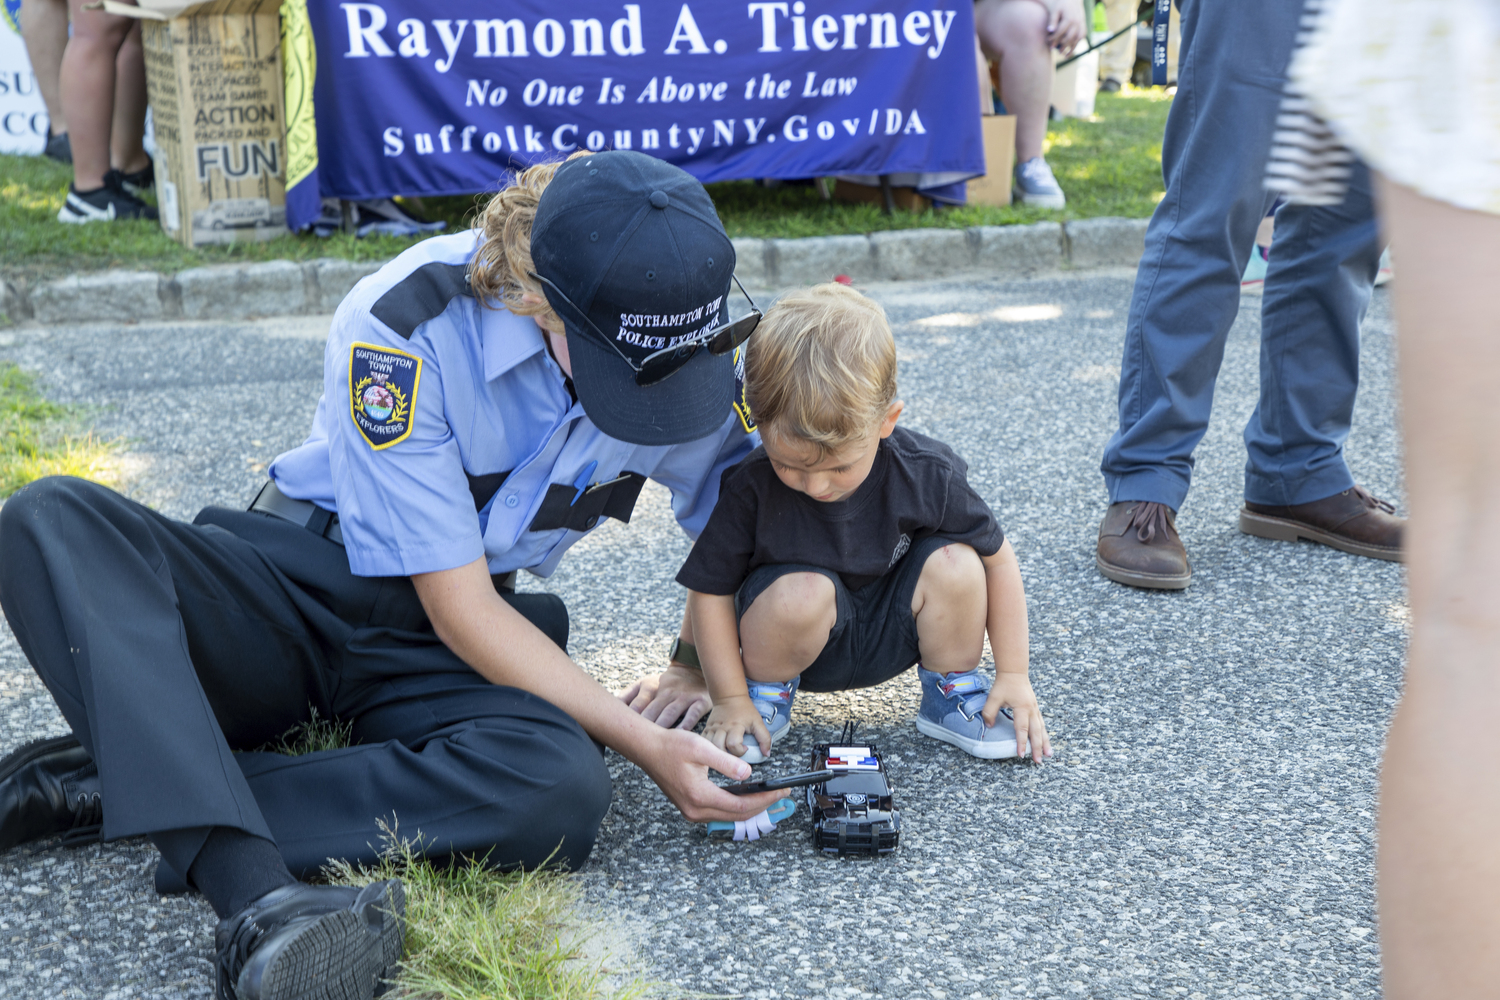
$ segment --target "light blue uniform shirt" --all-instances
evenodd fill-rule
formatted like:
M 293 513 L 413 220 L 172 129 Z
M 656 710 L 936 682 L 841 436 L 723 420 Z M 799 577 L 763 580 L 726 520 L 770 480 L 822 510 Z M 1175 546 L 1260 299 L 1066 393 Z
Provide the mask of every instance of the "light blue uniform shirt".
M 409 575 L 455 568 L 485 555 L 492 574 L 524 568 L 540 576 L 550 575 L 566 550 L 587 532 L 565 528 L 529 530 L 552 483 L 577 488 L 608 482 L 630 471 L 668 486 L 676 519 L 696 539 L 717 501 L 721 473 L 759 444 L 731 411 L 715 433 L 684 445 L 648 447 L 627 444 L 602 433 L 573 400 L 534 320 L 482 307 L 475 298 L 435 286 L 429 275 L 453 281 L 477 248 L 476 235 L 467 231 L 423 241 L 359 283 L 337 309 L 325 354 L 325 387 L 306 443 L 276 458 L 268 471 L 283 493 L 337 512 L 352 572 L 360 577 Z M 485 498 L 484 477 L 510 472 L 492 496 Z M 384 383 L 380 364 L 395 372 Z

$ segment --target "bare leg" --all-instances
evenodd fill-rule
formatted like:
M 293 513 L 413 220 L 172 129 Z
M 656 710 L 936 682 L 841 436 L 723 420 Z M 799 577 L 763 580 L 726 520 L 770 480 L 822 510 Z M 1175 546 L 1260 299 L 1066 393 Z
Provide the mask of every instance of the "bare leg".
M 110 137 L 110 166 L 126 173 L 131 173 L 144 169 L 149 161 L 142 144 L 147 103 L 147 94 L 140 23 L 134 22 L 116 56 L 115 95 Z
M 1000 60 L 1001 98 L 1008 112 L 1017 116 L 1016 155 L 1018 164 L 1041 156 L 1046 133 L 1053 73 L 1052 59 L 1047 38 L 1048 10 L 1039 0 L 980 0 L 975 9 L 976 30 L 986 55 Z
M 1405 692 L 1389 735 L 1383 768 L 1379 828 L 1379 901 L 1386 995 L 1391 1000 L 1492 997 L 1500 977 L 1500 821 L 1500 660 L 1500 494 L 1500 332 L 1486 288 L 1500 265 L 1500 217 L 1460 210 L 1383 181 L 1378 190 L 1391 237 L 1401 249 L 1402 274 L 1396 287 L 1410 524 L 1408 562 L 1412 628 Z
M 81 192 L 100 188 L 110 164 L 110 136 L 114 105 L 117 55 L 133 25 L 130 19 L 107 14 L 100 10 L 84 10 L 85 0 L 68 0 L 73 19 L 73 33 L 64 52 L 61 67 L 61 103 L 68 123 L 74 162 L 74 187 Z
M 752 681 L 785 683 L 802 674 L 823 650 L 837 617 L 836 595 L 832 581 L 819 573 L 790 573 L 779 578 L 757 597 L 741 618 L 740 637 L 746 677 Z
M 916 620 L 922 664 L 927 670 L 944 674 L 974 669 L 982 657 L 988 602 L 984 566 L 976 552 L 967 545 L 951 544 L 931 554 L 926 561 L 913 596 L 912 611 Z
M 22 6 L 19 16 L 22 33 L 38 86 L 49 116 L 51 135 L 60 135 L 68 130 L 60 99 L 60 69 L 64 51 L 68 41 L 68 12 L 65 0 L 29 0 Z

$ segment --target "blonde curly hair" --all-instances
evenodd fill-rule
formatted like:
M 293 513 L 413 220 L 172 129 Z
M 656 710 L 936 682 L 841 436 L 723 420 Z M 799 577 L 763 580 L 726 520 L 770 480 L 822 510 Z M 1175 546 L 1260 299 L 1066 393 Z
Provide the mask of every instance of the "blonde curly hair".
M 894 338 L 882 306 L 854 290 L 839 283 L 824 283 L 787 294 L 769 308 L 746 346 L 744 377 L 746 400 L 764 435 L 786 437 L 815 446 L 820 456 L 835 453 L 879 427 L 897 393 L 897 360 Z
M 555 316 L 540 285 L 528 276 L 534 267 L 530 250 L 531 231 L 540 198 L 562 162 L 590 154 L 580 151 L 563 161 L 536 164 L 518 173 L 511 183 L 493 197 L 479 216 L 477 226 L 482 232 L 483 242 L 470 264 L 470 287 L 480 302 L 492 309 L 498 303 L 513 314 L 525 316 Z M 541 303 L 524 303 L 521 298 L 528 294 L 541 298 Z

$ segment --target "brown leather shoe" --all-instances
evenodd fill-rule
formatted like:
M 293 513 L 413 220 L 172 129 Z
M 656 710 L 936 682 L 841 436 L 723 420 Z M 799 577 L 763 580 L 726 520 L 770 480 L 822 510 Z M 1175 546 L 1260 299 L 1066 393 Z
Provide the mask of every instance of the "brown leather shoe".
M 1185 549 L 1175 528 L 1175 513 L 1162 503 L 1130 501 L 1111 504 L 1100 526 L 1096 562 L 1101 573 L 1110 580 L 1142 588 L 1175 590 L 1187 588 L 1192 576 Z
M 1405 519 L 1395 515 L 1393 505 L 1376 498 L 1357 485 L 1338 494 L 1313 502 L 1290 506 L 1272 506 L 1246 503 L 1240 514 L 1239 527 L 1242 532 L 1259 537 L 1289 541 L 1308 539 L 1352 554 L 1390 561 L 1404 561 L 1401 549 Z

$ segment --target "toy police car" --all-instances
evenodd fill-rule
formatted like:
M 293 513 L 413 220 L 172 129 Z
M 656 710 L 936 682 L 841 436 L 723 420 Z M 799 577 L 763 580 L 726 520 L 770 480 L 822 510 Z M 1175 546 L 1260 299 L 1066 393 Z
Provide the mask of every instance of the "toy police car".
M 834 777 L 807 787 L 807 802 L 812 819 L 814 848 L 827 854 L 876 856 L 893 852 L 899 843 L 900 815 L 894 804 L 893 791 L 877 747 L 873 744 L 854 745 L 851 741 L 834 744 L 817 744 L 812 753 L 811 770 L 832 770 Z

